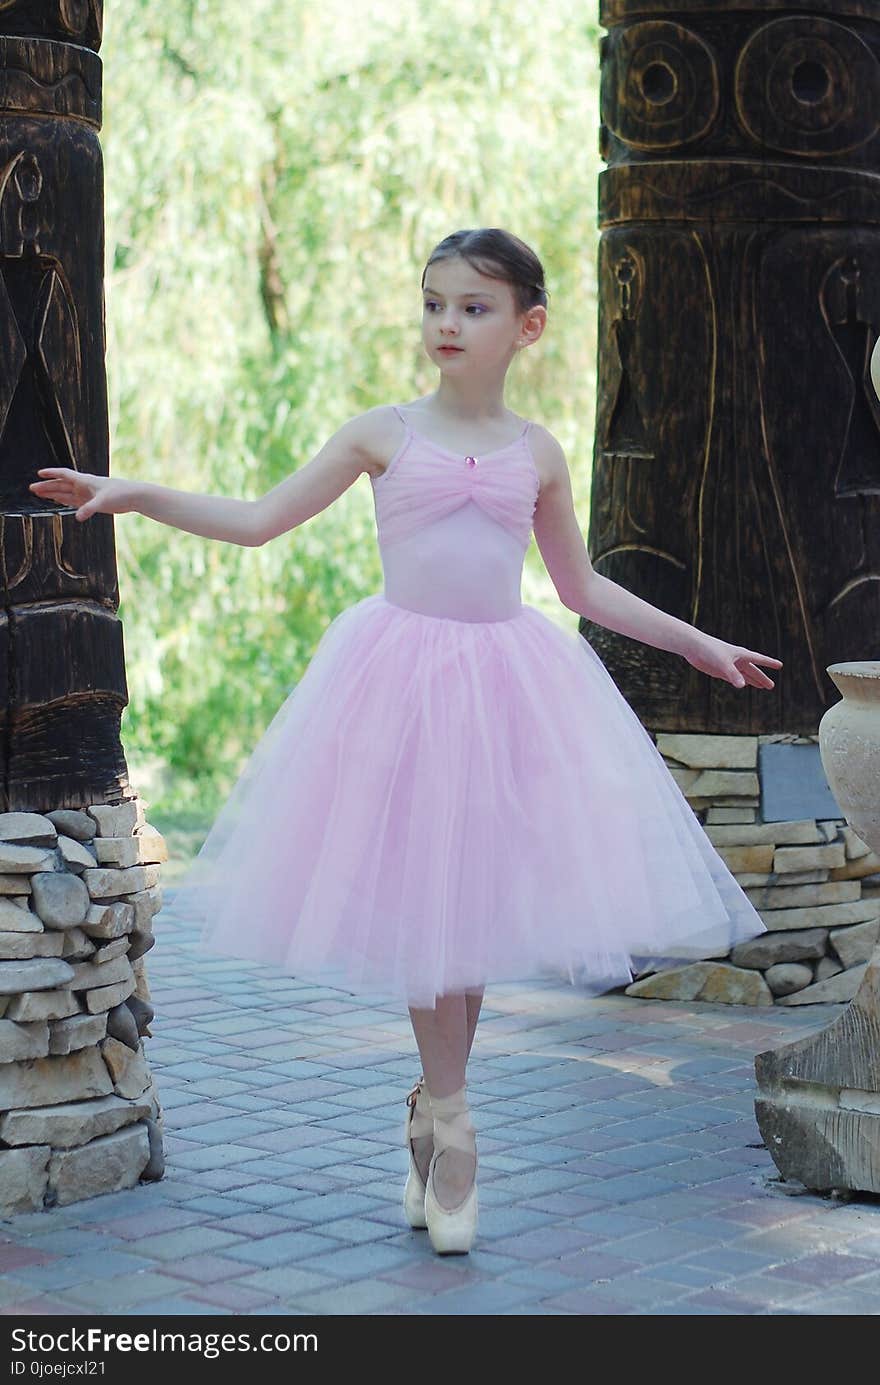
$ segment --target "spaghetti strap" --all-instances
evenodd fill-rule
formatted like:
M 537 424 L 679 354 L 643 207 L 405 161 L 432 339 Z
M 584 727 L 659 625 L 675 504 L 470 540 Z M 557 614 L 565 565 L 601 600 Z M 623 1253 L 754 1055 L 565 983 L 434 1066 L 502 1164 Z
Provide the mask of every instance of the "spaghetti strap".
M 451 456 L 457 456 L 459 453 L 434 442 L 423 434 L 412 427 L 399 405 L 393 404 L 391 406 L 406 428 L 408 437 L 420 439 L 436 450 L 446 453 Z M 497 452 L 503 452 L 525 439 L 532 425 L 532 420 L 527 420 L 518 435 L 509 443 L 493 449 L 488 453 L 483 453 L 482 456 L 493 455 Z M 391 469 L 389 464 L 387 471 Z

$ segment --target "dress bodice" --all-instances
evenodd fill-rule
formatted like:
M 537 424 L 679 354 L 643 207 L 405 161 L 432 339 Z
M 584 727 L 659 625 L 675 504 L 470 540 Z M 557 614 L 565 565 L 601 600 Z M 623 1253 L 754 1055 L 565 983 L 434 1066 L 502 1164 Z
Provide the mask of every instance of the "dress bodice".
M 468 621 L 508 620 L 521 610 L 521 579 L 540 483 L 528 441 L 529 422 L 513 442 L 474 457 L 449 451 L 414 431 L 400 409 L 396 410 L 408 431 L 382 475 L 372 478 L 378 540 L 385 581 L 384 596 L 394 604 L 429 615 Z

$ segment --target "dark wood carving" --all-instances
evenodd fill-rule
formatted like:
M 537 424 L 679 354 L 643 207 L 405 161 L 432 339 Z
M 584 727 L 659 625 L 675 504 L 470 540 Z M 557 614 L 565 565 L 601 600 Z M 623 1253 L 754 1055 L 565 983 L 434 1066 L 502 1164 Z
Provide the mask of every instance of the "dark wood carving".
M 96 515 L 85 524 L 27 490 L 40 466 L 61 465 L 107 475 L 109 466 L 103 280 L 103 175 L 100 145 L 102 0 L 0 0 L 0 507 L 0 686 L 5 692 L 0 704 L 0 810 L 44 810 L 131 797 L 119 731 L 127 696 L 112 517 Z
M 581 627 L 644 722 L 654 730 L 814 734 L 823 712 L 840 696 L 824 670 L 832 662 L 875 657 L 880 639 L 880 409 L 868 382 L 868 363 L 880 326 L 880 9 L 875 0 L 831 0 L 793 5 L 782 0 L 603 0 L 601 147 L 607 167 L 600 176 L 599 374 L 589 547 L 596 570 L 702 630 L 782 658 L 775 690 L 739 690 L 694 671 L 685 661 L 582 620 Z

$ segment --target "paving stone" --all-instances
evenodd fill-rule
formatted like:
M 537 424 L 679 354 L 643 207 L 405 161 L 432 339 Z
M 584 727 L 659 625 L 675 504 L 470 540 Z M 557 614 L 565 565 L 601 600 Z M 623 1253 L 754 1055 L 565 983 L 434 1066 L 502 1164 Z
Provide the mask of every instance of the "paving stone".
M 125 1249 L 124 1244 L 112 1235 L 75 1226 L 28 1235 L 26 1252 L 39 1252 L 49 1255 L 54 1259 L 79 1252 L 101 1249 Z M 4 1248 L 0 1244 L 0 1267 L 3 1266 L 2 1252 Z
M 207 1224 L 218 1229 L 234 1232 L 244 1236 L 257 1238 L 279 1231 L 289 1229 L 289 1218 L 273 1213 L 256 1211 L 251 1207 L 246 1205 L 245 1210 L 211 1221 Z
M 355 1280 L 380 1273 L 403 1263 L 409 1258 L 410 1251 L 392 1246 L 385 1241 L 332 1249 L 321 1254 L 310 1253 L 307 1267 L 320 1273 L 340 1278 Z M 326 1248 L 326 1240 L 315 1236 L 315 1240 L 322 1239 L 322 1246 Z
M 143 1236 L 137 1240 L 138 1252 L 147 1258 L 164 1261 L 172 1261 L 188 1255 L 223 1249 L 225 1253 L 245 1243 L 245 1238 L 229 1231 L 198 1225 L 194 1225 L 179 1230 Z
M 876 1294 L 861 1294 L 856 1287 L 848 1288 L 836 1294 L 824 1292 L 799 1302 L 799 1312 L 811 1315 L 838 1315 L 850 1317 L 854 1316 L 877 1315 L 878 1311 Z
M 677 1259 L 681 1259 L 711 1248 L 713 1244 L 711 1238 L 687 1232 L 676 1226 L 619 1238 L 614 1242 L 616 1251 L 625 1258 L 646 1266 L 654 1266 Z
M 253 1176 L 242 1172 L 238 1169 L 212 1169 L 202 1171 L 199 1175 L 199 1181 L 204 1187 L 218 1191 L 232 1191 L 245 1188 L 255 1181 Z
M 677 1232 L 699 1236 L 708 1243 L 721 1244 L 729 1244 L 736 1242 L 747 1250 L 748 1246 L 742 1236 L 743 1228 L 738 1228 L 722 1218 L 708 1213 L 676 1220 L 673 1229 Z
M 693 1266 L 706 1268 L 715 1272 L 717 1283 L 726 1282 L 739 1276 L 753 1273 L 766 1267 L 766 1260 L 761 1254 L 737 1249 L 733 1247 L 716 1247 L 709 1250 L 692 1254 L 687 1257 L 687 1263 Z
M 562 1215 L 571 1219 L 601 1210 L 606 1206 L 602 1200 L 576 1192 L 572 1188 L 556 1193 L 543 1194 L 537 1197 L 524 1199 L 521 1204 L 523 1208 L 547 1213 L 555 1217 Z
M 188 1119 L 185 1111 L 179 1123 L 187 1129 L 188 1137 L 198 1143 L 228 1147 L 232 1141 L 247 1148 L 249 1144 L 248 1136 L 265 1133 L 276 1128 L 273 1123 L 250 1116 L 226 1116 L 219 1119 L 206 1120 L 201 1122 Z M 166 1123 L 166 1129 L 174 1128 Z
M 677 1300 L 687 1297 L 694 1291 L 688 1286 L 675 1284 L 656 1278 L 644 1271 L 618 1276 L 611 1281 L 609 1288 L 618 1302 L 629 1306 L 630 1311 L 643 1312 L 646 1308 L 659 1304 L 669 1306 Z
M 340 1218 L 316 1228 L 327 1241 L 333 1241 L 343 1245 L 357 1245 L 365 1242 L 384 1240 L 399 1227 L 401 1218 L 398 1211 L 396 1216 L 385 1221 L 356 1217 Z
M 212 1146 L 195 1147 L 177 1154 L 175 1164 L 184 1171 L 196 1171 L 206 1169 L 222 1168 L 247 1160 L 253 1160 L 255 1152 L 253 1147 L 231 1144 L 220 1144 Z M 261 1161 L 261 1167 L 266 1170 L 267 1161 Z
M 583 1289 L 576 1289 L 541 1300 L 543 1307 L 555 1307 L 580 1315 L 594 1315 L 599 1316 L 624 1315 L 630 1311 L 630 1305 L 609 1294 L 605 1294 L 591 1286 Z M 669 1306 L 664 1303 L 662 1311 L 666 1312 Z
M 277 1304 L 277 1299 L 263 1291 L 246 1288 L 239 1279 L 228 1279 L 190 1289 L 190 1298 L 196 1305 L 207 1304 L 228 1314 L 243 1314 L 250 1310 L 258 1310 L 273 1302 Z M 191 1310 L 197 1314 L 201 1311 L 200 1305 Z
M 816 1286 L 789 1278 L 785 1279 L 773 1274 L 769 1269 L 758 1274 L 747 1275 L 738 1277 L 731 1286 L 736 1292 L 765 1305 L 771 1310 L 786 1306 L 801 1306 L 815 1297 Z M 828 1285 L 828 1292 L 832 1292 L 837 1286 Z
M 181 1283 L 166 1273 L 147 1271 L 80 1283 L 66 1291 L 66 1298 L 79 1306 L 109 1313 L 126 1313 L 139 1309 L 160 1297 L 172 1295 L 177 1299 Z
M 742 1236 L 736 1243 L 740 1248 L 764 1256 L 767 1265 L 774 1265 L 782 1261 L 791 1261 L 811 1253 L 825 1251 L 829 1241 L 829 1235 L 821 1226 L 808 1223 L 800 1222 L 769 1228 Z
M 775 1266 L 767 1271 L 768 1277 L 794 1280 L 819 1287 L 858 1279 L 876 1273 L 878 1264 L 875 1260 L 857 1255 L 830 1252 L 806 1256 L 787 1264 Z
M 402 1286 L 378 1279 L 368 1279 L 313 1291 L 299 1296 L 298 1305 L 304 1313 L 317 1313 L 337 1315 L 369 1314 L 386 1307 L 408 1301 L 410 1297 L 409 1291 Z
M 619 1177 L 615 1177 L 599 1180 L 591 1186 L 590 1191 L 593 1195 L 601 1197 L 607 1204 L 637 1204 L 643 1199 L 674 1190 L 677 1185 L 670 1180 L 644 1173 L 637 1173 Z
M 488 1282 L 434 1295 L 417 1311 L 437 1315 L 496 1315 L 503 1309 L 521 1306 L 533 1297 L 528 1287 L 506 1280 L 502 1282 Z
M 672 1177 L 674 1167 L 678 1164 L 689 1164 L 688 1152 L 672 1144 L 659 1141 L 652 1143 L 627 1145 L 606 1152 L 604 1157 L 607 1163 L 634 1170 L 655 1168 L 662 1165 L 667 1176 Z
M 702 1315 L 712 1316 L 721 1315 L 737 1315 L 740 1310 L 700 1306 L 694 1303 L 693 1299 L 689 1297 L 676 1303 L 659 1305 L 641 1310 L 641 1315 L 660 1315 L 664 1316 L 675 1315 L 697 1316 Z
M 653 1279 L 691 1289 L 705 1287 L 715 1282 L 716 1272 L 708 1269 L 691 1265 L 683 1261 L 671 1261 L 665 1264 L 653 1264 L 649 1270 Z
M 242 1277 L 244 1270 L 241 1262 L 225 1257 L 221 1252 L 216 1254 L 207 1253 L 190 1255 L 168 1262 L 165 1268 L 165 1272 L 200 1287 L 218 1282 L 227 1281 Z
M 590 1248 L 560 1257 L 554 1263 L 554 1268 L 584 1284 L 589 1284 L 609 1282 L 619 1276 L 628 1274 L 641 1268 L 637 1260 L 611 1253 L 605 1246 L 598 1249 Z
M 239 1244 L 224 1247 L 224 1255 L 250 1265 L 272 1267 L 301 1263 L 308 1257 L 327 1249 L 327 1239 L 311 1231 L 292 1229 L 253 1241 L 238 1237 Z
M 663 1172 L 668 1179 L 686 1186 L 709 1185 L 720 1181 L 723 1177 L 735 1174 L 745 1164 L 749 1167 L 756 1162 L 770 1174 L 775 1174 L 775 1168 L 769 1155 L 765 1152 L 761 1152 L 756 1161 L 751 1159 L 745 1160 L 729 1156 L 709 1158 L 685 1158 L 665 1166 Z
M 10 1275 L 2 1275 L 0 1279 L 0 1314 L 6 1315 L 8 1311 L 14 1312 L 18 1311 L 14 1306 L 27 1299 L 33 1292 L 31 1286 Z
M 707 1308 L 716 1314 L 724 1312 L 739 1315 L 753 1315 L 762 1311 L 765 1306 L 763 1302 L 748 1299 L 735 1292 L 734 1288 L 717 1288 L 713 1287 L 694 1295 L 689 1296 L 680 1302 L 688 1308 L 700 1306 Z
M 319 1224 L 331 1221 L 336 1218 L 350 1216 L 355 1213 L 367 1214 L 381 1205 L 379 1200 L 356 1193 L 334 1193 L 315 1198 L 307 1198 L 299 1200 L 296 1205 L 297 1216 L 307 1223 Z
M 638 1201 L 625 1209 L 636 1218 L 646 1218 L 657 1224 L 674 1224 L 683 1219 L 698 1217 L 708 1209 L 714 1210 L 718 1203 L 718 1199 L 708 1192 L 705 1184 L 703 1187 L 682 1191 L 678 1189 Z
M 149 1300 L 149 1303 L 128 1308 L 127 1312 L 133 1316 L 188 1316 L 192 1315 L 205 1316 L 226 1316 L 227 1308 L 213 1305 L 204 1300 L 191 1296 L 170 1295 Z
M 212 1194 L 206 1194 L 187 1201 L 187 1209 L 191 1212 L 223 1220 L 222 1224 L 225 1229 L 228 1225 L 227 1218 L 236 1213 L 247 1213 L 250 1209 L 248 1203 L 242 1200 L 236 1200 L 228 1195 Z
M 289 1299 L 299 1294 L 338 1283 L 330 1276 L 296 1266 L 278 1266 L 259 1270 L 243 1274 L 239 1282 L 243 1288 L 255 1293 L 267 1293 L 279 1298 Z
M 583 1234 L 578 1229 L 556 1224 L 536 1228 L 513 1236 L 501 1237 L 493 1243 L 493 1248 L 499 1253 L 535 1263 L 557 1258 L 583 1247 Z
M 51 1264 L 23 1266 L 17 1266 L 14 1271 L 16 1279 L 31 1286 L 36 1291 L 67 1289 L 82 1283 L 114 1278 L 118 1275 L 141 1272 L 153 1266 L 145 1258 L 112 1251 L 93 1251 L 63 1258 Z

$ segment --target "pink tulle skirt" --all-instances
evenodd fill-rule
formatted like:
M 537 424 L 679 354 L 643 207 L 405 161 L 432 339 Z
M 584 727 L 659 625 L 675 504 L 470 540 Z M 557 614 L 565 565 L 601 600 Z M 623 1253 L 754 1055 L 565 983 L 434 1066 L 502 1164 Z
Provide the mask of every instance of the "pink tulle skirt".
M 556 976 L 595 994 L 629 982 L 648 959 L 670 962 L 722 955 L 735 943 L 766 931 L 759 916 L 709 841 L 650 737 L 590 644 L 526 604 L 512 619 L 476 623 L 416 613 L 374 594 L 345 609 L 326 628 L 305 674 L 284 701 L 248 761 L 175 894 L 175 909 L 201 918 L 200 946 L 213 953 L 270 963 L 289 974 L 433 1008 L 437 996 L 497 981 Z

